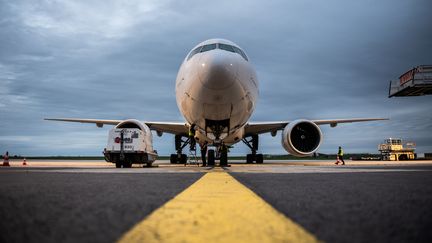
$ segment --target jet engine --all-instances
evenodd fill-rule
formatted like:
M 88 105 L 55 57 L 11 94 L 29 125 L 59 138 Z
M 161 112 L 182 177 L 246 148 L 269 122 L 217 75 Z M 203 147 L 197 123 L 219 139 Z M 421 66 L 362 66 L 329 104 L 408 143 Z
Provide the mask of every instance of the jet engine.
M 319 147 L 321 143 L 322 139 L 322 134 L 320 128 L 314 123 L 310 121 L 306 120 L 296 120 L 289 123 L 284 129 L 282 135 L 282 145 L 286 151 L 295 156 L 302 157 L 309 156 L 313 154 Z

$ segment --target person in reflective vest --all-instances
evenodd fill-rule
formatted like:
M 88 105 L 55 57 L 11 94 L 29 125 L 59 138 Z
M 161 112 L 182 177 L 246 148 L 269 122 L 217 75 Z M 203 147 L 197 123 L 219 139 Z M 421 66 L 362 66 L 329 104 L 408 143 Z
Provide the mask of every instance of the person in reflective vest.
M 339 164 L 341 161 L 342 165 L 345 165 L 344 158 L 343 160 L 343 155 L 344 153 L 342 148 L 341 147 L 340 145 L 339 147 L 337 157 L 337 162 L 334 164 Z
M 222 153 L 224 152 L 229 153 L 231 148 L 233 147 L 229 145 L 227 145 L 224 143 L 223 142 L 219 148 L 219 152 Z

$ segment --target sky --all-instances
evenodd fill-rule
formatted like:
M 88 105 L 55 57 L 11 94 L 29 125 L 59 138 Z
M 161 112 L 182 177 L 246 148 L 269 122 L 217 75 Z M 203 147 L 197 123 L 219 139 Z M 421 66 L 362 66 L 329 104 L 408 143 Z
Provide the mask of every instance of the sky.
M 127 0 L 23 1 L 0 0 L 0 153 L 8 150 L 11 154 L 28 155 L 100 155 L 106 145 L 109 126 L 98 128 L 94 125 L 44 121 L 43 118 L 64 117 L 108 119 L 135 119 L 151 121 L 184 121 L 176 105 L 174 87 L 177 71 L 186 54 L 198 43 L 211 38 L 224 38 L 234 42 L 244 49 L 256 69 L 259 81 L 260 97 L 251 120 L 256 121 L 374 117 L 390 117 L 390 121 L 347 124 L 340 124 L 335 128 L 321 126 L 324 137 L 319 153 L 337 153 L 337 146 L 343 146 L 346 153 L 378 153 L 377 147 L 385 138 L 394 137 L 416 142 L 418 153 L 432 152 L 432 96 L 388 98 L 389 80 L 396 80 L 401 74 L 417 65 L 432 64 L 432 4 L 431 0 L 327 1 L 294 0 L 290 1 L 208 1 Z M 269 154 L 284 154 L 280 131 L 276 137 L 261 134 L 259 152 Z M 168 133 L 161 137 L 153 136 L 154 146 L 162 156 L 174 152 L 174 137 Z M 232 151 L 233 154 L 246 154 L 250 150 L 239 142 Z

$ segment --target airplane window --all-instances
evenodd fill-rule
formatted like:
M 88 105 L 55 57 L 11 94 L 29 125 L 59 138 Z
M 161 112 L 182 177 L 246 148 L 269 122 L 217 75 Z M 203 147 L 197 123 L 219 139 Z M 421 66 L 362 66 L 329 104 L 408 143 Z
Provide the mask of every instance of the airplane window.
M 248 59 L 244 52 L 239 48 L 234 46 L 235 52 L 239 54 L 247 61 L 248 61 Z
M 219 49 L 231 52 L 236 53 L 240 55 L 247 61 L 248 61 L 248 59 L 246 55 L 240 48 L 233 46 L 225 44 L 219 43 L 218 46 Z M 207 45 L 201 46 L 194 49 L 189 55 L 187 60 L 189 60 L 195 55 L 198 53 L 202 53 L 208 51 L 213 50 L 217 48 L 217 44 L 209 44 Z
M 223 44 L 219 43 L 219 49 L 225 50 L 231 52 L 235 52 L 233 46 L 227 45 L 228 44 Z
M 207 44 L 209 45 L 204 45 L 200 52 L 202 53 L 203 52 L 209 51 L 215 49 L 216 49 L 216 44 Z
M 244 52 L 240 49 L 234 46 L 219 43 L 219 49 L 225 50 L 227 51 L 236 53 L 240 55 L 247 61 L 248 61 L 247 57 Z
M 200 47 L 198 47 L 191 52 L 187 60 L 191 59 L 195 54 L 199 53 L 202 47 L 201 45 Z

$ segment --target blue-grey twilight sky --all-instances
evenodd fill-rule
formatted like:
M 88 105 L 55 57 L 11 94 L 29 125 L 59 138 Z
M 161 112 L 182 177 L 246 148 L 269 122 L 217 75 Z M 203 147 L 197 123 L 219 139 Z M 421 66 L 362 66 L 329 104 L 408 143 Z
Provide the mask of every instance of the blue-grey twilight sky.
M 377 152 L 377 144 L 387 137 L 399 137 L 417 142 L 418 152 L 432 152 L 432 96 L 387 99 L 388 82 L 414 66 L 422 64 L 432 64 L 432 4 L 431 0 L 329 1 L 296 0 L 292 1 L 183 1 L 149 0 L 108 1 L 84 0 L 67 1 L 44 0 L 12 1 L 0 0 L 0 151 L 9 150 L 12 154 L 33 155 L 100 155 L 106 143 L 109 126 L 100 129 L 93 125 L 43 121 L 43 117 L 65 117 L 115 119 L 133 118 L 144 120 L 183 121 L 175 102 L 174 85 L 176 74 L 183 58 L 192 47 L 203 40 L 217 37 L 232 40 L 245 50 L 256 68 L 260 84 L 260 99 L 252 121 L 291 120 L 299 118 L 320 119 L 366 117 L 389 117 L 391 121 L 340 125 L 336 128 L 322 127 L 324 139 L 320 152 L 335 153 L 338 145 L 344 146 L 346 152 Z M 280 132 L 276 138 L 266 134 L 261 137 L 261 153 L 286 153 L 280 145 Z M 154 136 L 155 148 L 162 154 L 172 153 L 174 144 L 172 135 L 164 134 L 162 138 Z M 239 154 L 249 152 L 245 145 L 238 143 L 232 153 Z

